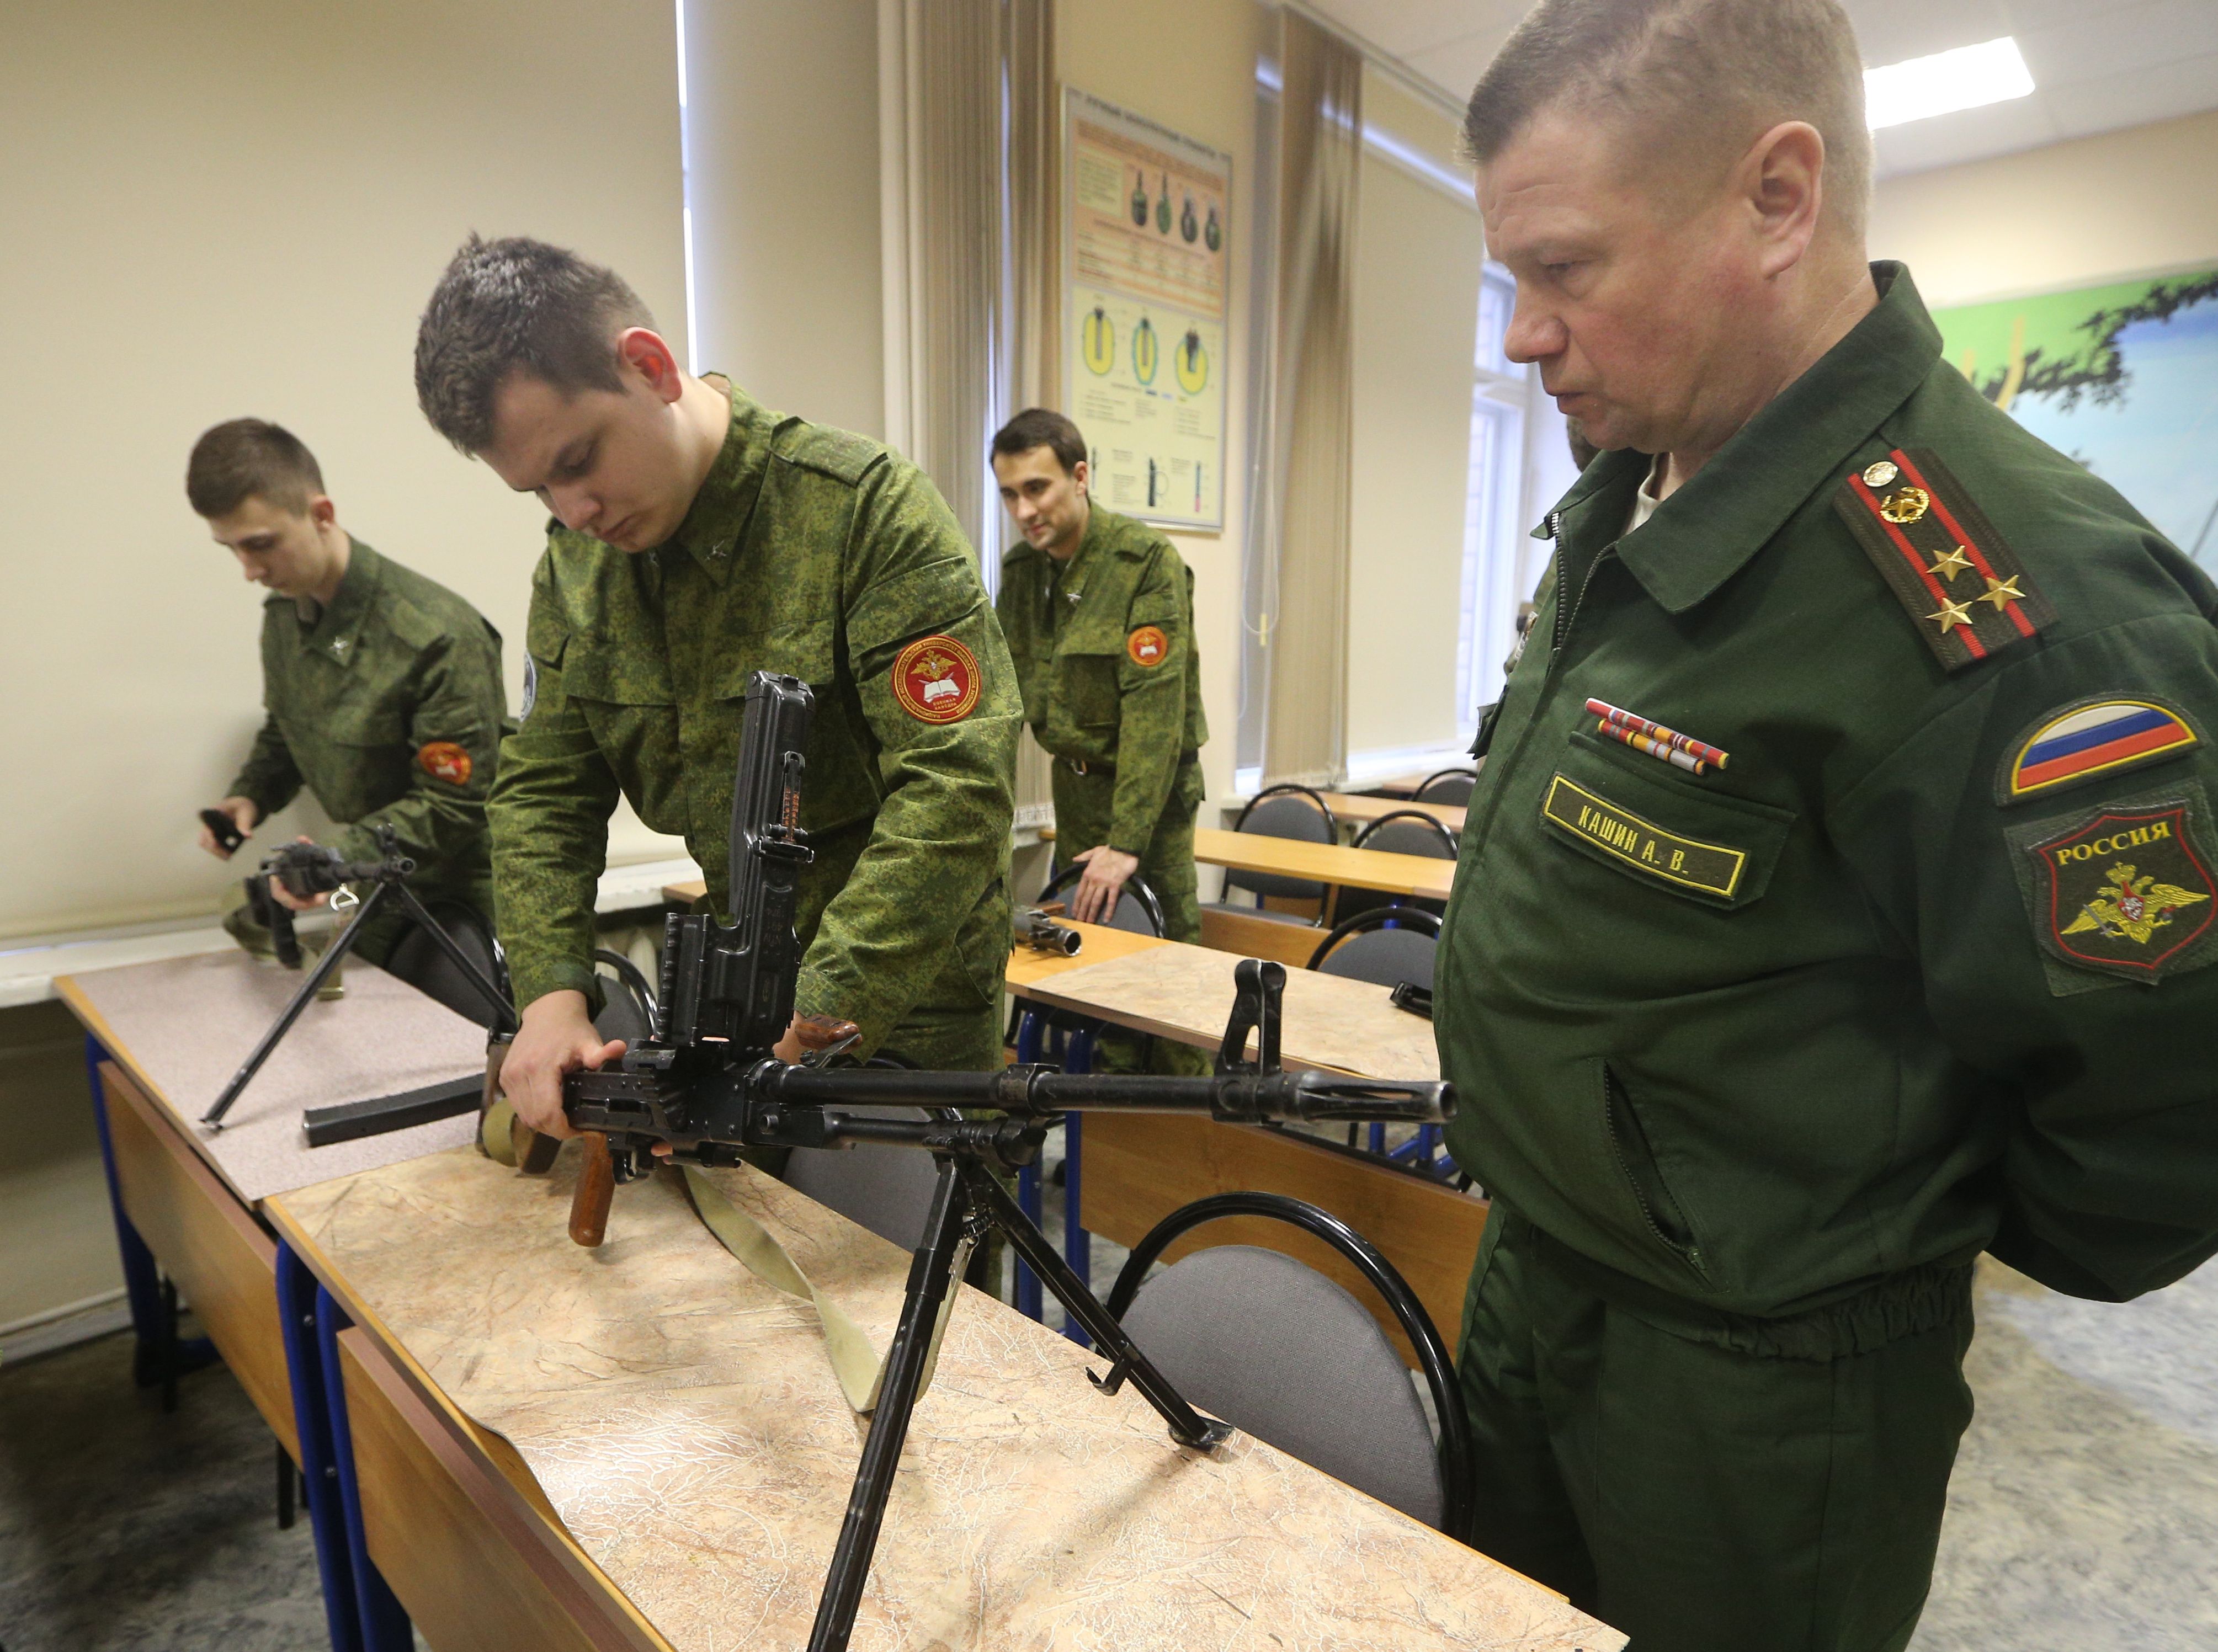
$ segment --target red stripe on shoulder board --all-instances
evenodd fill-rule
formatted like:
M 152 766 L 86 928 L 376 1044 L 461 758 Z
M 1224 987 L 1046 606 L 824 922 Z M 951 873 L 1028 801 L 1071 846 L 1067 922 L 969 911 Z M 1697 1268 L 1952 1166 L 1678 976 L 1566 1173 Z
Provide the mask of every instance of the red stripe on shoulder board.
M 1851 475 L 1849 480 L 1854 492 L 1938 605 L 1948 601 L 1943 588 L 1926 567 L 1924 560 L 1897 524 L 1888 520 L 1881 510 L 1880 499 L 1861 475 Z M 1959 626 L 1947 634 L 1948 639 L 1960 642 L 1974 659 L 1984 659 L 1988 652 L 1969 625 Z M 1894 455 L 1899 463 L 1902 455 Z
M 1976 538 L 1963 528 L 1939 491 L 1936 491 L 1905 451 L 1896 449 L 1890 455 L 1911 482 L 1928 494 L 1933 509 L 1945 528 L 1970 554 L 1977 572 L 1985 579 L 1995 579 L 1997 571 Z M 2031 638 L 2037 629 L 2013 601 L 2004 610 L 2023 637 Z

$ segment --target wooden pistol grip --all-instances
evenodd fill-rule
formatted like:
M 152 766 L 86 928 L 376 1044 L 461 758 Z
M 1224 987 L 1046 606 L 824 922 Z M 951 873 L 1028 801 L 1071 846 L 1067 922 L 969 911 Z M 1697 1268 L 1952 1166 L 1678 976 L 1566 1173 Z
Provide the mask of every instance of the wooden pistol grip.
M 598 1247 L 604 1241 L 615 1185 L 613 1167 L 604 1133 L 582 1132 L 585 1154 L 573 1201 L 568 1226 L 569 1237 L 579 1247 Z

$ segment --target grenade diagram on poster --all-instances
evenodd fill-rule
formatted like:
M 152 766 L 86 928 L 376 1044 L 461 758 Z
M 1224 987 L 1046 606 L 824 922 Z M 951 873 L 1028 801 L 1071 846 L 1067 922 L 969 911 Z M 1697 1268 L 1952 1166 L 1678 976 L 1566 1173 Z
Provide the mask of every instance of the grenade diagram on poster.
M 1205 529 L 1222 528 L 1225 437 L 1224 343 L 1228 294 L 1230 160 L 1219 152 L 1072 88 L 1066 97 L 1066 408 L 1088 441 L 1094 495 L 1110 508 L 1168 526 Z

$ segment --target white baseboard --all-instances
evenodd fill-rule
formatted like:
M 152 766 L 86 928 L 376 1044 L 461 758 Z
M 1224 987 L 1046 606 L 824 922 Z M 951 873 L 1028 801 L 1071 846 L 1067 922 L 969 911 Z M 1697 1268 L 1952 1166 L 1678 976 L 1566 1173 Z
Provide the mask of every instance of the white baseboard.
M 118 1288 L 0 1326 L 0 1367 L 99 1338 L 128 1327 L 132 1319 L 123 1288 Z

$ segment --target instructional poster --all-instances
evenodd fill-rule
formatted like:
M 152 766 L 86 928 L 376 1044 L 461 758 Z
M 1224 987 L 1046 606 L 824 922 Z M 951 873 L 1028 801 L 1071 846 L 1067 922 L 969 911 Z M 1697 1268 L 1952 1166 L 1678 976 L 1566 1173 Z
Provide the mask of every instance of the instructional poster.
M 1075 89 L 1066 95 L 1066 410 L 1088 441 L 1093 494 L 1110 509 L 1168 527 L 1212 530 L 1223 528 L 1226 437 L 1225 345 L 1230 235 L 1230 157 Z

